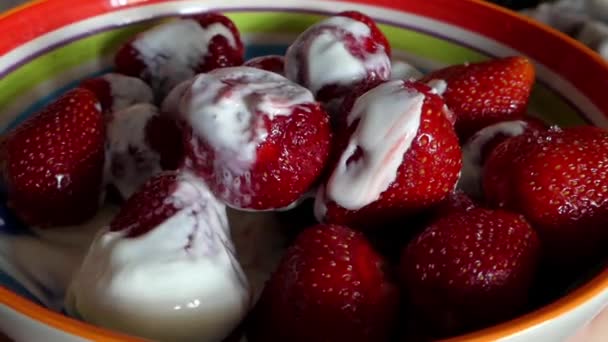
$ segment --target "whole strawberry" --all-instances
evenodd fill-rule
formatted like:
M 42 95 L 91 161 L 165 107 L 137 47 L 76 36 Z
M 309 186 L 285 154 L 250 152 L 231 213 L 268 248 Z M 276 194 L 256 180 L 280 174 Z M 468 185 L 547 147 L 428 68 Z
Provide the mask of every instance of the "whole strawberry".
M 500 143 L 513 136 L 517 136 L 526 133 L 548 129 L 545 125 L 537 119 L 533 118 L 527 118 L 519 120 L 499 122 L 486 127 L 477 132 L 462 146 L 463 158 L 463 165 L 462 174 L 457 187 L 461 189 L 474 198 L 479 199 L 483 197 L 482 184 L 482 172 L 483 166 L 489 155 Z
M 440 335 L 449 335 L 484 326 L 512 316 L 525 306 L 538 262 L 539 254 L 539 241 L 535 232 L 522 216 L 503 211 L 495 211 L 477 208 L 467 211 L 455 212 L 437 220 L 428 227 L 404 249 L 400 269 L 406 296 L 419 314 L 421 319 Z
M 502 143 L 491 154 L 484 169 L 483 183 L 485 196 L 490 204 L 521 212 L 538 231 L 550 261 L 559 265 L 580 265 L 605 250 L 605 244 L 608 240 L 608 189 L 603 181 L 608 175 L 608 132 L 599 128 L 586 126 L 562 129 L 557 129 L 518 136 Z
M 384 261 L 371 247 L 363 235 L 343 226 L 329 225 L 320 225 L 308 229 L 301 233 L 283 257 L 279 266 L 267 285 L 249 323 L 249 341 L 256 342 L 291 341 L 295 342 L 324 341 L 328 342 L 339 341 L 361 342 L 366 341 L 387 341 L 392 332 L 393 325 L 397 317 L 398 304 L 398 292 L 386 272 Z
M 215 195 L 233 208 L 255 210 L 267 210 L 288 207 L 305 195 L 315 183 L 322 172 L 329 154 L 331 135 L 328 115 L 323 111 L 308 90 L 275 73 L 250 67 L 236 67 L 219 69 L 197 76 L 181 98 L 180 115 L 186 126 L 184 140 L 185 144 L 186 166 L 205 180 Z
M 101 199 L 104 158 L 105 129 L 101 106 L 94 94 L 89 90 L 77 88 L 69 92 L 30 118 L 9 134 L 4 144 L 6 161 L 5 174 L 8 191 L 9 204 L 22 220 L 31 225 L 41 226 L 78 224 L 90 218 L 95 214 Z
M 487 126 L 501 121 L 514 120 L 521 118 L 526 112 L 528 101 L 535 78 L 535 71 L 531 62 L 523 57 L 517 56 L 491 60 L 486 62 L 457 65 L 435 71 L 425 76 L 420 82 L 429 82 L 435 80 L 444 80 L 447 85 L 443 96 L 446 103 L 456 116 L 456 130 L 461 140 L 465 141 L 476 132 Z
M 451 124 L 444 114 L 444 102 L 425 85 L 397 80 L 381 84 L 358 98 L 344 120 L 346 127 L 337 133 L 335 148 L 325 181 L 317 194 L 315 211 L 318 219 L 323 222 L 341 224 L 363 229 L 389 224 L 430 208 L 444 200 L 454 189 L 461 169 L 461 153 L 457 138 Z

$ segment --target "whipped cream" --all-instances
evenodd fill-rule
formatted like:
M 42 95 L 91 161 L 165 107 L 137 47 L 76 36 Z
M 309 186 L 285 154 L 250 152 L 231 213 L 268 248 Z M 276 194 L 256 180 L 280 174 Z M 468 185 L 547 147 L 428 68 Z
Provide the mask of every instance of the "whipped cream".
M 375 74 L 381 79 L 388 79 L 391 71 L 391 62 L 389 57 L 383 49 L 379 47 L 377 52 L 373 53 L 362 52 L 362 56 L 354 56 L 346 45 L 346 39 L 354 39 L 364 45 L 363 40 L 371 38 L 371 29 L 362 22 L 344 16 L 333 16 L 310 27 L 296 39 L 288 49 L 285 58 L 285 71 L 287 78 L 302 84 L 308 88 L 316 95 L 324 87 L 328 85 L 342 85 L 347 86 L 352 85 L 366 78 L 368 74 Z
M 356 128 L 329 179 L 326 186 L 326 194 L 328 199 L 349 210 L 357 210 L 377 200 L 396 178 L 398 169 L 403 161 L 403 157 L 410 147 L 418 131 L 420 125 L 422 108 L 425 96 L 414 89 L 406 87 L 402 81 L 392 81 L 380 85 L 366 93 L 357 100 L 347 118 L 348 125 L 352 125 L 355 121 L 359 120 Z
M 417 69 L 412 65 L 404 61 L 395 60 L 391 62 L 391 67 L 390 80 L 417 80 L 423 77 L 423 73 Z
M 140 58 L 147 68 L 148 76 L 153 89 L 162 95 L 167 93 L 177 84 L 194 76 L 208 52 L 209 45 L 214 37 L 218 35 L 225 37 L 230 45 L 236 49 L 237 44 L 236 39 L 228 27 L 221 23 L 215 23 L 203 28 L 195 19 L 173 19 L 140 34 L 133 42 L 133 46 L 139 53 Z
M 281 225 L 276 213 L 270 212 L 250 212 L 228 208 L 227 211 L 232 237 L 237 253 L 237 258 L 249 281 L 251 288 L 253 300 L 253 305 L 258 300 L 264 287 L 272 272 L 276 269 L 281 258 L 287 246 L 287 241 Z
M 78 316 L 93 324 L 159 341 L 220 341 L 232 332 L 241 321 L 249 309 L 251 300 L 248 282 L 235 257 L 235 249 L 230 239 L 225 207 L 209 191 L 205 184 L 193 176 L 184 173 L 178 180 L 177 188 L 165 201 L 180 210 L 150 231 L 138 237 L 126 238 L 127 231 L 112 231 L 105 229 L 96 237 L 82 265 L 71 283 L 66 301 L 66 309 L 70 314 Z
M 138 78 L 123 75 L 115 73 L 110 73 L 102 76 L 101 78 L 108 82 L 112 99 L 112 112 L 118 111 L 139 103 L 154 103 L 154 96 L 152 90 L 145 82 Z
M 482 198 L 483 193 L 482 188 L 482 173 L 483 169 L 482 152 L 485 145 L 498 135 L 501 134 L 511 137 L 520 135 L 524 133 L 528 125 L 525 121 L 518 120 L 512 121 L 502 122 L 483 128 L 474 135 L 463 145 L 462 150 L 463 157 L 461 176 L 456 187 L 462 190 L 470 196 L 477 199 Z
M 107 126 L 107 151 L 108 159 L 107 181 L 115 186 L 124 198 L 128 198 L 148 179 L 162 170 L 160 155 L 148 145 L 146 138 L 146 125 L 153 117 L 159 115 L 158 110 L 153 104 L 141 103 L 132 106 L 115 113 Z
M 80 225 L 74 226 L 56 227 L 49 229 L 32 228 L 33 234 L 10 235 L 0 234 L 0 268 L 21 284 L 45 306 L 57 311 L 62 310 L 65 293 L 73 274 L 79 267 L 92 241 L 99 230 L 108 225 L 118 211 L 118 207 L 107 205 L 100 209 L 92 219 Z
M 427 82 L 427 84 L 433 93 L 438 95 L 441 96 L 444 94 L 447 89 L 448 85 L 446 81 L 441 79 L 434 79 Z
M 180 105 L 180 115 L 185 122 L 191 126 L 195 136 L 213 148 L 215 160 L 214 171 L 221 183 L 225 184 L 227 191 L 241 191 L 240 176 L 248 177 L 251 168 L 255 162 L 257 147 L 266 140 L 269 133 L 266 127 L 266 121 L 272 121 L 275 117 L 291 115 L 296 106 L 306 104 L 315 103 L 313 96 L 308 90 L 275 73 L 249 67 L 233 67 L 219 69 L 197 76 L 190 87 L 182 97 Z M 197 138 L 192 143 L 197 152 Z

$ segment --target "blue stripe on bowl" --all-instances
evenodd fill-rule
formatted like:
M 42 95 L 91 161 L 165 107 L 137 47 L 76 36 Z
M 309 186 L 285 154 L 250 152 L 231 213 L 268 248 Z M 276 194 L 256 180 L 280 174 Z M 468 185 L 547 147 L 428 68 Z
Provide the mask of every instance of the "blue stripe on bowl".
M 39 300 L 17 281 L 7 274 L 0 269 L 0 286 L 3 286 L 9 290 L 35 303 L 39 305 L 43 305 Z

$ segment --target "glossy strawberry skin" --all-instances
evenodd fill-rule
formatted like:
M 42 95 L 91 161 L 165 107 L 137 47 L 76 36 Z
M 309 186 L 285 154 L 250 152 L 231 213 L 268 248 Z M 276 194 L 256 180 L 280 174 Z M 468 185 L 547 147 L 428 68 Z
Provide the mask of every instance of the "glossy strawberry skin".
M 398 292 L 385 270 L 384 260 L 373 250 L 363 235 L 343 226 L 327 225 L 319 225 L 303 231 L 285 254 L 278 268 L 269 281 L 251 318 L 248 340 L 255 342 L 260 341 L 270 342 L 277 341 L 352 341 L 356 342 L 371 341 L 387 341 L 392 332 L 398 309 Z
M 259 145 L 256 151 L 256 161 L 247 175 L 238 176 L 242 185 L 242 193 L 251 195 L 251 200 L 246 209 L 263 210 L 281 208 L 288 206 L 297 200 L 314 185 L 322 171 L 329 155 L 331 136 L 331 131 L 327 114 L 316 104 L 304 104 L 294 107 L 292 114 L 285 116 L 278 116 L 271 121 L 265 120 L 266 131 L 270 132 L 263 143 Z M 192 144 L 193 134 L 192 128 L 184 130 L 184 139 L 186 146 L 186 159 L 199 176 L 206 180 L 215 194 L 222 194 L 226 192 L 225 185 L 221 182 L 217 182 L 214 170 L 215 152 L 207 143 L 199 139 L 195 145 Z M 224 198 L 228 202 L 236 202 L 235 198 Z
M 77 88 L 69 92 L 30 118 L 9 134 L 5 143 L 6 167 L 5 174 L 8 188 L 9 204 L 18 215 L 29 225 L 46 226 L 78 224 L 94 215 L 100 202 L 101 197 L 104 155 L 105 130 L 101 106 L 94 94 L 88 90 Z
M 520 214 L 476 208 L 468 211 L 456 212 L 439 219 L 428 227 L 404 249 L 400 270 L 405 292 L 409 301 L 416 309 L 423 321 L 439 335 L 449 335 L 488 325 L 517 314 L 527 303 L 528 295 L 538 263 L 540 248 L 539 240 L 535 232 Z
M 489 203 L 495 206 L 501 206 L 522 213 L 537 230 L 544 244 L 548 261 L 554 265 L 571 266 L 582 265 L 602 252 L 608 239 L 608 188 L 602 182 L 608 175 L 608 134 L 605 130 L 589 126 L 561 129 L 554 129 L 540 133 L 524 135 L 510 139 L 498 146 L 487 161 L 484 171 L 484 192 Z M 510 173 L 501 169 L 509 163 Z
M 461 152 L 456 135 L 451 124 L 443 112 L 444 104 L 440 97 L 430 92 L 430 88 L 423 84 L 406 82 L 405 87 L 412 87 L 425 95 L 421 119 L 420 127 L 412 145 L 404 156 L 403 161 L 397 172 L 397 176 L 394 182 L 380 195 L 379 199 L 360 209 L 354 211 L 343 208 L 332 201 L 326 204 L 326 212 L 322 220 L 328 223 L 342 224 L 365 230 L 391 224 L 430 208 L 444 200 L 454 189 L 460 172 L 462 160 Z M 332 152 L 332 159 L 329 170 L 333 170 L 339 156 L 344 149 L 350 136 L 357 126 L 354 125 L 337 133 L 335 147 L 336 152 Z
M 268 55 L 266 56 L 262 56 L 251 59 L 245 62 L 243 66 L 247 66 L 277 73 L 277 74 L 284 75 L 284 57 L 276 55 Z
M 435 71 L 425 76 L 421 81 L 426 83 L 432 80 L 444 80 L 447 84 L 447 88 L 443 94 L 446 103 L 456 116 L 456 130 L 461 141 L 466 141 L 469 137 L 482 128 L 501 121 L 515 120 L 524 116 L 535 77 L 535 71 L 531 62 L 523 57 L 508 57 L 479 63 L 456 65 Z
M 125 237 L 136 237 L 144 234 L 156 227 L 179 211 L 181 209 L 170 203 L 165 200 L 175 191 L 178 185 L 178 173 L 167 171 L 154 177 L 149 180 L 123 204 L 120 211 L 112 221 L 110 225 L 111 231 L 129 230 Z
M 109 83 L 101 77 L 97 77 L 83 81 L 80 85 L 81 88 L 87 89 L 94 93 L 100 102 L 104 112 L 111 110 L 113 103 L 111 92 L 111 87 Z

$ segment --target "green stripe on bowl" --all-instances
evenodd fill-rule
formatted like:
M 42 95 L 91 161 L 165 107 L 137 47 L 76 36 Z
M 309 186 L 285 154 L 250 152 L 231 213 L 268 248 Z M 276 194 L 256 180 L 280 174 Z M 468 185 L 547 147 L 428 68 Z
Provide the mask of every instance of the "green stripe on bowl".
M 0 111 L 9 107 L 20 95 L 27 94 L 34 88 L 47 80 L 54 78 L 68 70 L 91 61 L 100 56 L 108 56 L 121 44 L 134 34 L 148 27 L 149 23 L 115 29 L 93 35 L 66 45 L 33 60 L 16 70 L 0 81 Z M 487 56 L 464 46 L 423 33 L 381 24 L 381 29 L 385 32 L 395 50 L 405 51 L 421 59 L 444 65 L 485 60 Z M 299 33 L 323 17 L 318 15 L 278 12 L 249 12 L 247 13 L 228 13 L 228 16 L 232 19 L 243 33 Z M 552 122 L 562 125 L 584 122 L 573 108 L 556 94 L 542 85 L 536 85 L 531 101 L 531 110 L 543 117 L 550 118 Z

